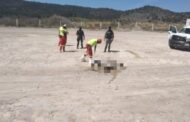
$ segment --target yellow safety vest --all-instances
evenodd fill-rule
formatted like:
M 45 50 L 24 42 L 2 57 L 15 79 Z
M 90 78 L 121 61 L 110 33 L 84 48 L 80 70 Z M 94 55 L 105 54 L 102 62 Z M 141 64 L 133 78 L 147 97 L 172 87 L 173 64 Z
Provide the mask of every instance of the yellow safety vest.
M 64 36 L 64 28 L 61 26 L 59 29 L 59 34 L 60 36 Z
M 88 41 L 87 44 L 91 46 L 96 46 L 97 44 L 97 39 L 92 39 Z

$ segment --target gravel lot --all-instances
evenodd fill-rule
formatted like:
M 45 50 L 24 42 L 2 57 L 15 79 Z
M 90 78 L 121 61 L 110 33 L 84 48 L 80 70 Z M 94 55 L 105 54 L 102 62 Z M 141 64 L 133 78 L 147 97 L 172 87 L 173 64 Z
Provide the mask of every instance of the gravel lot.
M 126 65 L 127 69 L 114 75 L 95 72 L 91 71 L 88 63 L 84 63 L 80 62 L 80 58 L 83 54 L 85 50 L 81 49 L 76 50 L 76 29 L 69 29 L 68 44 L 66 48 L 67 52 L 63 53 L 59 53 L 58 45 L 57 29 L 21 28 L 1 27 L 0 30 L 0 122 L 190 122 L 190 51 L 171 50 L 168 46 L 168 33 L 133 31 L 128 32 L 120 31 L 115 31 L 115 39 L 112 46 L 113 53 L 103 53 L 104 43 L 98 46 L 95 58 L 103 60 L 108 59 L 118 60 Z M 84 30 L 87 40 L 91 38 L 99 38 L 104 36 L 105 30 L 98 31 L 88 30 Z

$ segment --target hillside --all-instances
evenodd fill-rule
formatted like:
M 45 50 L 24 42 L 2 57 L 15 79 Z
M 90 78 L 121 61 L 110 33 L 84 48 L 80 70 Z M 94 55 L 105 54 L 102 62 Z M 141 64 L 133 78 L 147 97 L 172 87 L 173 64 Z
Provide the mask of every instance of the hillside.
M 118 19 L 121 17 L 127 17 L 128 19 L 135 20 L 154 20 L 167 21 L 165 22 L 172 21 L 178 22 L 184 19 L 185 19 L 190 16 L 190 13 L 175 13 L 171 11 L 151 6 L 147 6 L 140 8 L 127 11 L 119 11 L 111 9 L 103 8 L 96 9 L 94 8 L 83 7 L 66 5 L 62 5 L 52 4 L 42 3 L 32 2 L 21 0 L 1 0 L 0 3 L 0 17 L 10 16 L 14 16 L 21 17 L 19 16 L 30 17 L 39 17 L 37 18 L 49 17 L 55 15 L 64 16 L 69 18 L 72 17 L 77 17 L 89 19 L 107 20 L 114 19 Z
M 0 3 L 0 17 L 34 17 L 39 18 L 50 17 L 54 15 L 63 16 L 69 18 L 81 18 L 99 20 L 115 20 L 142 21 L 152 21 L 173 22 L 182 22 L 186 20 L 186 18 L 190 17 L 190 13 L 177 13 L 157 7 L 150 6 L 146 6 L 144 7 L 126 11 L 119 11 L 111 9 L 105 8 L 99 8 L 97 9 L 93 8 L 76 6 L 66 5 L 49 4 L 45 3 L 32 2 L 21 0 L 1 0 Z
M 66 17 L 70 18 L 71 17 L 77 17 L 89 19 L 107 20 L 112 19 L 119 18 L 122 12 L 123 11 L 118 11 L 110 9 L 96 9 L 84 7 L 75 6 L 65 5 L 49 4 L 33 2 L 26 1 L 20 0 L 0 0 L 0 17 L 8 17 L 12 16 L 23 17 L 35 17 L 39 18 L 48 17 L 55 15 L 63 16 Z
M 190 13 L 176 13 L 169 10 L 163 9 L 158 7 L 148 6 L 144 6 L 144 7 L 131 10 L 127 11 L 125 11 L 125 15 L 120 18 L 126 18 L 133 21 L 146 21 L 150 22 L 154 21 L 169 22 L 177 23 L 178 22 L 185 22 L 186 20 L 186 18 L 190 17 Z
M 157 7 L 151 6 L 146 6 L 139 8 L 134 9 L 125 11 L 120 11 L 112 9 L 104 8 L 93 8 L 77 6 L 52 4 L 35 2 L 21 0 L 0 0 L 0 26 L 33 26 L 38 27 L 36 26 L 47 27 L 58 27 L 61 23 L 65 23 L 70 26 L 75 27 L 81 25 L 81 20 L 83 23 L 83 27 L 88 28 L 100 28 L 100 21 L 104 22 L 103 23 L 101 28 L 105 28 L 109 25 L 114 27 L 118 27 L 118 20 L 123 28 L 128 28 L 132 29 L 132 28 L 136 27 L 136 21 L 139 27 L 145 30 L 152 30 L 152 24 L 157 24 L 156 27 L 160 27 L 155 30 L 166 30 L 169 24 L 176 24 L 181 27 L 185 22 L 187 18 L 190 18 L 190 12 L 178 13 L 168 10 Z M 16 20 L 19 19 L 19 22 Z

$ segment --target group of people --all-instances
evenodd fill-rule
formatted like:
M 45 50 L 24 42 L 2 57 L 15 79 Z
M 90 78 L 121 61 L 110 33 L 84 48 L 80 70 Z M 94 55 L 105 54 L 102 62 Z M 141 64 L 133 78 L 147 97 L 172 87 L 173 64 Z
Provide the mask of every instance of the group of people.
M 88 41 L 87 42 L 85 47 L 83 46 L 83 42 L 85 39 L 85 35 L 83 30 L 80 26 L 76 33 L 77 37 L 77 47 L 75 48 L 79 49 L 79 45 L 81 45 L 81 49 L 86 48 L 86 54 L 85 52 L 84 57 L 88 56 L 90 59 L 94 56 L 93 55 L 92 47 L 94 47 L 94 53 L 96 50 L 97 44 L 101 44 L 102 43 L 102 39 L 98 38 L 99 39 L 95 38 L 97 39 L 91 39 Z M 60 52 L 65 52 L 65 48 L 67 41 L 67 37 L 68 33 L 67 26 L 65 25 L 59 27 L 59 44 L 58 44 L 60 48 Z M 112 26 L 109 26 L 107 31 L 106 32 L 104 37 L 105 45 L 104 52 L 111 52 L 111 45 L 113 41 L 114 37 L 114 33 L 111 27 Z

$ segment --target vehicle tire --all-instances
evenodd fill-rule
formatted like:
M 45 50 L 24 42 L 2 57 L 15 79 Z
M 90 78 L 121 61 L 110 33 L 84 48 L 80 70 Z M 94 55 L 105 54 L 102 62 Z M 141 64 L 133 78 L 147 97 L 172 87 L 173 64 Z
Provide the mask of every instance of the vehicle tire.
M 172 43 L 170 39 L 169 42 L 169 46 L 171 49 L 175 49 L 175 47 Z

